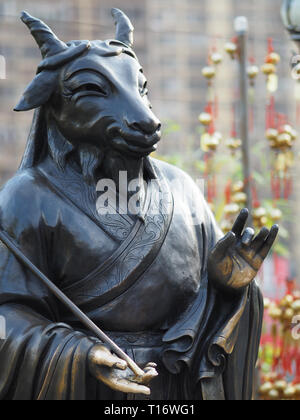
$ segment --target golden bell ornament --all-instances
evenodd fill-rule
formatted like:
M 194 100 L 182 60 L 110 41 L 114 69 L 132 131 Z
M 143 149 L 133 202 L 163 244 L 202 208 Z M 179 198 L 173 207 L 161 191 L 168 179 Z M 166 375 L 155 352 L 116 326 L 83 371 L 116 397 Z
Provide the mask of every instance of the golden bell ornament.
M 225 144 L 227 147 L 233 151 L 237 150 L 238 149 L 242 146 L 242 141 L 239 139 L 231 138 L 227 140 Z
M 212 123 L 213 119 L 212 115 L 210 113 L 204 112 L 199 115 L 199 119 L 200 123 L 206 126 L 210 125 Z
M 209 80 L 214 78 L 216 75 L 216 69 L 212 66 L 207 66 L 202 69 L 202 74 L 205 78 L 209 79 Z
M 285 310 L 283 314 L 283 319 L 286 321 L 291 322 L 293 319 L 295 314 L 293 310 L 294 309 L 289 308 Z
M 296 300 L 292 303 L 291 308 L 297 313 L 299 313 L 300 311 L 300 300 L 298 299 Z
M 238 205 L 234 203 L 233 203 L 226 205 L 224 209 L 224 213 L 229 216 L 233 216 L 239 213 L 240 209 Z
M 268 396 L 271 400 L 278 400 L 280 396 L 280 394 L 278 390 L 274 389 L 273 389 L 269 391 Z
M 269 145 L 271 149 L 278 150 L 280 149 L 280 147 L 277 142 L 277 138 L 276 140 L 270 140 L 270 141 Z
M 281 319 L 282 315 L 282 311 L 279 307 L 275 306 L 271 306 L 273 307 L 270 307 L 269 311 L 269 315 L 273 320 L 277 320 Z
M 248 66 L 247 73 L 249 78 L 253 80 L 254 79 L 258 76 L 259 72 L 259 68 L 257 66 L 253 65 L 249 67 Z
M 235 183 L 234 183 L 232 187 L 232 192 L 235 193 L 239 193 L 244 191 L 244 183 L 243 181 L 239 181 Z
M 247 195 L 243 192 L 239 192 L 234 194 L 233 193 L 232 200 L 233 202 L 240 205 L 244 205 L 247 201 Z
M 269 140 L 277 140 L 278 134 L 278 130 L 277 130 L 273 128 L 269 128 L 266 132 L 266 138 Z
M 283 215 L 282 216 L 282 211 L 280 209 L 274 208 L 270 210 L 269 215 L 270 219 L 275 223 L 280 221 L 281 220 Z
M 288 294 L 281 300 L 280 305 L 281 306 L 286 308 L 290 308 L 292 305 L 294 301 L 294 299 L 292 295 Z
M 224 47 L 226 52 L 230 55 L 232 59 L 234 59 L 236 54 L 238 50 L 237 44 L 233 42 L 227 42 Z
M 216 65 L 220 64 L 220 62 L 221 64 L 223 60 L 223 56 L 220 53 L 217 52 L 213 53 L 210 57 L 212 62 Z
M 277 145 L 282 148 L 289 147 L 293 146 L 292 145 L 292 138 L 290 134 L 286 133 L 282 133 L 278 135 L 277 140 Z
M 256 219 L 261 219 L 261 218 L 266 216 L 267 214 L 267 213 L 266 209 L 262 207 L 258 207 L 253 210 L 253 218 Z
M 280 128 L 280 132 L 283 133 L 289 134 L 291 136 L 292 140 L 295 140 L 297 138 L 298 134 L 296 130 L 290 125 L 289 124 L 285 124 Z
M 213 135 L 212 136 L 207 133 L 205 134 L 207 135 L 202 136 L 201 146 L 204 152 L 212 151 L 215 151 L 219 145 L 220 143 L 219 139 Z
M 288 385 L 286 381 L 284 380 L 279 380 L 274 383 L 274 387 L 277 391 L 282 392 L 286 389 Z
M 294 386 L 291 385 L 289 386 L 284 390 L 283 394 L 285 398 L 289 399 L 293 399 L 296 395 L 296 390 Z
M 262 395 L 268 395 L 269 393 L 273 388 L 273 384 L 270 382 L 265 382 L 265 383 L 261 385 L 259 389 L 259 393 Z
M 268 76 L 273 74 L 276 73 L 276 68 L 274 64 L 270 63 L 266 63 L 262 66 L 261 70 L 264 74 Z
M 272 64 L 275 65 L 279 63 L 281 59 L 280 55 L 279 54 L 275 52 L 271 52 L 267 57 L 267 62 Z
M 296 384 L 294 386 L 296 393 L 297 397 L 298 396 L 300 395 L 300 383 Z
M 279 128 L 279 133 L 285 133 L 290 134 L 291 130 L 293 129 L 291 125 L 287 124 L 284 125 Z
M 223 220 L 220 225 L 220 227 L 223 233 L 225 233 L 225 234 L 231 231 L 232 227 L 232 223 L 228 220 Z

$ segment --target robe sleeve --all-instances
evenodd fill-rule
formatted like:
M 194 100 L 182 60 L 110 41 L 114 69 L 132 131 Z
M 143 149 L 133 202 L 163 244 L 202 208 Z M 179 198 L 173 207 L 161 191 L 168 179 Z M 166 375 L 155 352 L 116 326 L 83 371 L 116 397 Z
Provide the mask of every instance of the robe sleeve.
M 263 311 L 261 294 L 255 282 L 246 289 L 242 295 L 233 297 L 225 296 L 210 284 L 207 273 L 207 262 L 209 254 L 223 235 L 218 227 L 212 214 L 202 195 L 194 191 L 191 212 L 200 214 L 199 223 L 195 224 L 199 245 L 199 257 L 202 261 L 202 268 L 199 291 L 197 296 L 177 322 L 164 336 L 165 348 L 163 354 L 163 361 L 166 368 L 174 374 L 185 373 L 186 377 L 185 385 L 189 399 L 251 399 L 252 394 L 253 376 L 258 353 Z
M 82 333 L 74 330 L 69 326 L 59 322 L 59 308 L 58 303 L 41 282 L 19 263 L 2 243 L 0 249 L 0 315 L 5 325 L 5 333 L 0 342 L 0 400 L 15 400 L 58 399 L 62 400 L 75 399 L 86 399 L 87 383 L 90 379 L 87 369 L 87 354 L 96 341 Z M 7 199 L 4 193 L 0 193 L 1 224 L 4 229 L 20 247 L 26 256 L 43 271 L 48 274 L 46 244 L 40 216 L 36 209 L 26 208 L 26 204 L 20 207 L 17 199 L 10 194 Z M 33 209 L 35 214 L 30 213 Z

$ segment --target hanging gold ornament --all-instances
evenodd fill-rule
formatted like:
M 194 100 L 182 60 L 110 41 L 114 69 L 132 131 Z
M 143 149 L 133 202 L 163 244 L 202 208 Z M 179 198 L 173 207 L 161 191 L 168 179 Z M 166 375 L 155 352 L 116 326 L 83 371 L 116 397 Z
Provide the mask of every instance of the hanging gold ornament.
M 275 389 L 272 389 L 269 393 L 268 395 L 271 401 L 272 400 L 278 400 L 280 395 L 279 393 L 280 392 Z
M 217 136 L 209 134 L 210 133 L 204 133 L 201 138 L 201 147 L 204 152 L 215 151 L 218 147 L 220 143 L 220 139 L 218 135 Z
M 232 195 L 232 201 L 240 206 L 244 207 L 247 201 L 247 195 L 243 192 L 238 192 Z
M 294 311 L 298 314 L 300 311 L 300 300 L 298 299 L 294 301 L 291 306 Z
M 245 186 L 243 181 L 239 181 L 235 183 L 234 183 L 232 187 L 232 192 L 235 193 L 239 193 L 244 191 Z
M 283 394 L 284 396 L 284 398 L 289 399 L 294 399 L 296 395 L 296 391 L 295 387 L 291 385 L 292 386 L 289 386 L 285 389 Z
M 274 388 L 281 393 L 283 393 L 284 392 L 288 385 L 286 381 L 284 380 L 277 380 L 274 384 Z
M 237 44 L 234 42 L 227 42 L 225 45 L 225 51 L 229 54 L 232 59 L 234 59 L 237 53 L 238 49 Z
M 232 227 L 232 223 L 228 220 L 223 220 L 220 225 L 220 227 L 223 233 L 226 234 L 231 231 Z
M 264 74 L 268 76 L 276 73 L 276 66 L 274 64 L 270 63 L 265 63 L 261 68 L 261 70 Z
M 277 130 L 273 128 L 269 128 L 266 132 L 266 138 L 271 141 L 276 141 L 278 136 L 278 130 Z
M 262 207 L 257 207 L 259 208 L 255 208 L 252 213 L 253 219 L 253 223 L 255 227 L 260 228 L 261 228 L 267 224 L 267 213 L 266 209 Z
M 208 126 L 212 123 L 213 119 L 212 115 L 210 113 L 204 112 L 199 115 L 199 120 L 202 125 Z
M 277 65 L 280 62 L 281 58 L 279 54 L 275 52 L 271 52 L 267 57 L 266 60 L 267 62 L 273 64 L 273 65 Z
M 242 141 L 239 139 L 233 138 L 229 138 L 231 139 L 226 140 L 225 145 L 233 152 L 234 152 L 242 146 Z
M 216 71 L 215 67 L 211 66 L 207 66 L 202 69 L 202 74 L 205 78 L 209 80 L 213 79 L 216 75 Z
M 250 80 L 253 80 L 258 76 L 259 72 L 259 68 L 257 66 L 253 65 L 249 67 L 248 66 L 247 73 Z
M 297 139 L 298 134 L 296 130 L 290 125 L 289 124 L 285 124 L 280 128 L 280 132 L 283 133 L 289 134 L 291 137 L 293 141 Z
M 273 320 L 277 320 L 281 319 L 282 315 L 282 310 L 277 306 L 271 306 L 269 310 L 269 315 Z
M 282 212 L 281 210 L 277 208 L 274 208 L 270 210 L 269 215 L 269 216 L 273 223 L 276 223 L 280 221 L 281 220 L 283 215 L 282 216 Z
M 240 207 L 235 203 L 229 203 L 231 204 L 227 204 L 224 209 L 224 214 L 227 216 L 233 216 L 239 213 L 240 209 Z
M 273 388 L 273 386 L 272 382 L 266 382 L 260 386 L 259 391 L 262 396 L 267 396 Z
M 285 132 L 281 133 L 280 133 L 277 138 L 277 144 L 279 148 L 288 148 L 292 147 L 292 139 L 291 135 Z
M 222 63 L 223 59 L 223 57 L 220 53 L 216 52 L 215 52 L 211 54 L 210 58 L 212 62 L 214 65 L 218 65 Z

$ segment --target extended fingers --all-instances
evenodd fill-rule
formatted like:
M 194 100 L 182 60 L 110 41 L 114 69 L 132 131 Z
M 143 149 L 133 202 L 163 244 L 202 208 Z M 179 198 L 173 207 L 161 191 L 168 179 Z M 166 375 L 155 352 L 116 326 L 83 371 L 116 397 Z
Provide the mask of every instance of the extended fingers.
M 270 233 L 269 229 L 268 229 L 265 227 L 264 226 L 253 241 L 252 244 L 252 248 L 255 253 L 257 253 L 264 244 Z
M 137 383 L 129 381 L 129 380 L 122 378 L 124 379 L 117 378 L 113 378 L 110 383 L 110 387 L 118 391 L 120 391 L 124 393 L 132 393 L 137 394 L 150 395 L 151 393 L 150 388 L 144 385 L 141 385 Z
M 232 231 L 237 237 L 241 236 L 244 230 L 248 219 L 249 213 L 248 209 L 243 209 L 240 213 L 235 222 L 233 226 Z
M 259 254 L 262 259 L 265 259 L 270 251 L 277 237 L 279 230 L 279 229 L 278 225 L 274 225 L 271 229 L 269 234 L 268 236 L 264 242 L 260 250 L 259 249 Z
M 139 394 L 150 395 L 151 392 L 149 387 L 145 386 L 145 384 L 135 382 L 130 369 L 123 371 L 117 370 L 102 366 L 100 366 L 95 369 L 94 374 L 96 378 L 104 383 L 112 389 L 118 391 L 125 393 L 130 393 Z

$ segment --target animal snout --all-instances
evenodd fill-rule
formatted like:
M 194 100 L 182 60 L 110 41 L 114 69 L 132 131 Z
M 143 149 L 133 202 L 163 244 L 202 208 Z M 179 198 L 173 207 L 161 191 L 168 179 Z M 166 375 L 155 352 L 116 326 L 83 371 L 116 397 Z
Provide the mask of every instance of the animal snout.
M 161 123 L 157 118 L 153 118 L 149 117 L 149 118 L 138 119 L 134 119 L 131 121 L 126 120 L 126 122 L 127 126 L 133 130 L 138 131 L 144 134 L 148 135 L 152 135 L 161 130 Z

